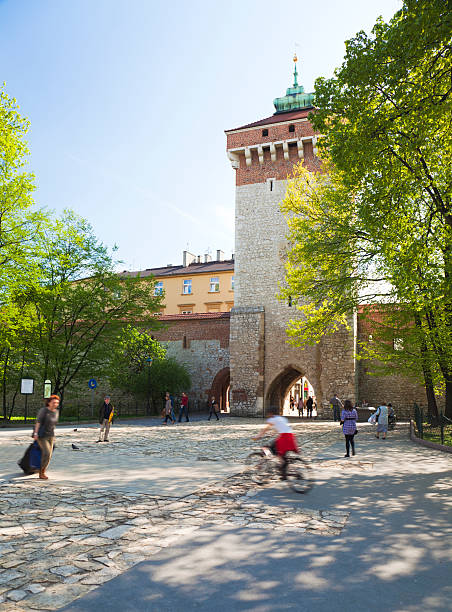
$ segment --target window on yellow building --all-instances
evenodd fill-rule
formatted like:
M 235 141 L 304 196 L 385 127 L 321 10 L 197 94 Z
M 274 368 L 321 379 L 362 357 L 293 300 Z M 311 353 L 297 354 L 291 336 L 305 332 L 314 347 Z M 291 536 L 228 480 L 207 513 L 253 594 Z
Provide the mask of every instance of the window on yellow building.
M 212 277 L 210 280 L 210 292 L 219 292 L 220 290 L 219 277 Z
M 162 295 L 163 293 L 163 281 L 159 281 L 155 283 L 154 294 L 155 295 Z
M 184 280 L 183 281 L 183 294 L 191 294 L 192 292 L 192 280 L 190 279 L 186 279 Z
M 180 310 L 180 314 L 191 314 L 193 313 L 193 309 L 191 308 L 183 308 Z
M 231 290 L 234 290 L 234 276 L 232 276 L 231 279 Z

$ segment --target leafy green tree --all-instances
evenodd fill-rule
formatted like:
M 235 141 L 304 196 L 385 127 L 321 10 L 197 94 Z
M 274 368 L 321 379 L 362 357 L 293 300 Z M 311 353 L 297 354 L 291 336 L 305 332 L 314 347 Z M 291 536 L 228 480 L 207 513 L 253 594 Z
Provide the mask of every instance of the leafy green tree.
M 154 296 L 154 280 L 135 278 L 116 274 L 114 260 L 105 246 L 97 240 L 88 222 L 69 211 L 65 211 L 62 217 L 48 222 L 43 226 L 40 237 L 40 253 L 37 261 L 38 279 L 29 286 L 25 296 L 36 322 L 37 334 L 35 349 L 41 359 L 37 374 L 42 379 L 50 378 L 54 391 L 63 397 L 66 387 L 105 373 L 120 329 L 129 321 L 138 321 L 152 328 L 161 327 L 155 313 L 161 309 L 161 296 Z
M 148 415 L 152 404 L 154 414 L 158 411 L 164 394 L 167 390 L 174 394 L 189 390 L 191 384 L 190 377 L 185 367 L 173 359 L 168 359 L 166 355 L 166 348 L 160 343 L 144 328 L 137 328 L 130 325 L 122 330 L 115 344 L 108 374 L 111 385 L 148 402 Z M 152 365 L 149 363 L 152 358 Z
M 40 211 L 36 211 L 33 207 L 34 176 L 27 169 L 29 151 L 25 139 L 30 123 L 20 115 L 16 100 L 8 96 L 3 85 L 0 89 L 0 308 L 2 314 L 0 332 L 0 383 L 3 417 L 8 417 L 7 404 L 13 410 L 19 387 L 20 377 L 31 366 L 28 348 L 33 326 L 32 318 L 24 300 L 17 297 L 31 278 L 35 278 L 36 273 L 35 260 L 35 243 L 39 228 L 46 216 Z
M 320 146 L 328 176 L 308 177 L 299 168 L 283 205 L 283 211 L 296 217 L 289 221 L 292 250 L 289 256 L 287 287 L 282 293 L 298 301 L 305 317 L 291 325 L 290 333 L 293 340 L 309 337 L 313 340 L 345 323 L 348 315 L 359 303 L 382 300 L 394 304 L 393 313 L 401 318 L 395 327 L 410 329 L 410 346 L 416 348 L 416 369 L 424 372 L 434 385 L 439 370 L 446 392 L 446 413 L 452 417 L 452 328 L 451 251 L 452 213 L 450 200 L 452 137 L 452 80 L 451 12 L 441 0 L 407 0 L 388 25 L 379 19 L 370 36 L 362 32 L 346 43 L 345 61 L 332 79 L 318 79 L 316 83 L 316 112 L 311 115 L 312 124 L 322 135 Z M 406 327 L 407 312 L 413 323 Z M 402 351 L 408 364 L 408 351 Z
M 150 391 L 152 403 L 155 412 L 159 412 L 163 407 L 164 395 L 167 390 L 173 395 L 178 395 L 183 391 L 187 392 L 191 387 L 191 380 L 190 375 L 186 367 L 175 359 L 166 357 L 164 360 L 158 360 L 152 364 L 150 375 Z
M 25 137 L 29 127 L 29 122 L 19 114 L 16 100 L 8 96 L 4 88 L 0 86 L 0 305 L 7 303 L 11 292 L 11 288 L 30 266 L 30 251 L 42 214 L 33 210 L 34 175 L 26 170 L 27 159 L 29 153 Z

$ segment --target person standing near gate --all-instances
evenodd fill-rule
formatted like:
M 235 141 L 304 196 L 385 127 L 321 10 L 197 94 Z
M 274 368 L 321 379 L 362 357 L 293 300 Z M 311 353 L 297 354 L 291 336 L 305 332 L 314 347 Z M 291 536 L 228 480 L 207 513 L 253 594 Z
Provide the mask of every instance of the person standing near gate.
M 188 413 L 188 397 L 186 393 L 182 392 L 180 404 L 179 416 L 178 421 L 180 423 L 182 419 L 182 416 L 185 415 L 186 422 L 189 422 Z
M 310 396 L 309 396 L 306 403 L 307 415 L 307 417 L 312 418 L 312 414 L 314 401 L 312 397 Z
M 109 442 L 109 433 L 114 413 L 114 407 L 111 403 L 110 396 L 106 395 L 104 399 L 104 402 L 99 412 L 99 419 L 100 427 L 99 438 L 97 442 Z M 104 432 L 104 437 L 102 441 L 102 435 Z
M 210 422 L 212 415 L 215 415 L 217 421 L 219 421 L 220 420 L 218 415 L 219 415 L 220 410 L 219 405 L 215 397 L 216 396 L 212 396 L 210 404 L 210 410 L 208 419 Z
M 59 413 L 58 406 L 59 408 L 60 399 L 58 395 L 51 395 L 45 402 L 45 406 L 39 411 L 32 436 L 37 442 L 41 450 L 41 465 L 38 478 L 47 480 L 46 470 L 50 462 L 54 446 L 55 432 L 55 426 L 58 421 Z
M 304 401 L 303 400 L 301 396 L 300 395 L 297 406 L 298 408 L 299 418 L 302 418 L 303 416 Z
M 338 398 L 336 392 L 330 402 L 333 408 L 333 415 L 334 421 L 340 421 L 340 416 L 343 405 L 342 401 Z

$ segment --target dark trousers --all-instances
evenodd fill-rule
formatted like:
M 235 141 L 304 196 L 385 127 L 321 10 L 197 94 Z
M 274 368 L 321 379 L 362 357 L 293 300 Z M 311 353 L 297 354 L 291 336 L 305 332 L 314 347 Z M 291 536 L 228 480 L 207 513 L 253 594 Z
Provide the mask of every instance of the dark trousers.
M 340 421 L 340 409 L 339 405 L 333 405 L 334 421 Z
M 212 408 L 211 407 L 209 414 L 208 420 L 210 420 L 213 414 L 214 415 L 215 415 L 217 420 L 219 420 L 219 417 L 217 412 Z
M 307 411 L 307 417 L 312 418 L 312 414 L 313 408 L 311 407 L 309 408 L 308 406 Z
M 188 407 L 186 406 L 182 406 L 182 404 L 180 408 L 178 422 L 181 422 L 183 414 L 184 415 L 185 415 L 186 422 L 189 422 L 188 413 Z
M 163 422 L 166 423 L 169 421 L 167 420 L 171 420 L 171 422 L 175 422 L 176 421 L 172 418 L 171 414 L 166 414 Z
M 346 454 L 349 455 L 350 453 L 350 445 L 352 450 L 352 454 L 355 454 L 354 437 L 355 434 L 345 434 L 346 450 Z

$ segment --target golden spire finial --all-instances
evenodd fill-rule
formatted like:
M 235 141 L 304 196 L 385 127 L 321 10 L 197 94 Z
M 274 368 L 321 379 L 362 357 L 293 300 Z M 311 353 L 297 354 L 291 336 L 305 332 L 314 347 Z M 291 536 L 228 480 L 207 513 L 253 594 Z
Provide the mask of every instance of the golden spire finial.
M 297 55 L 298 54 L 294 53 L 293 61 L 296 62 L 298 61 Z

